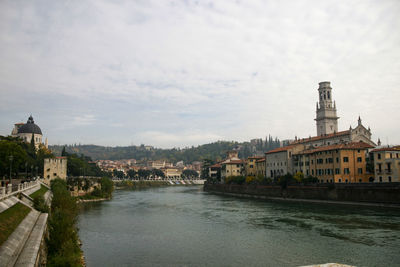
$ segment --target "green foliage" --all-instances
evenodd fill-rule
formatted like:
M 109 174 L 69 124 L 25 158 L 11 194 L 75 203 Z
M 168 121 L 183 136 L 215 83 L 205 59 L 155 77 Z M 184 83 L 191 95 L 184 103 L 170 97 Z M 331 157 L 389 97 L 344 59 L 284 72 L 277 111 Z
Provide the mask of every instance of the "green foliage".
M 81 252 L 77 242 L 78 240 L 76 226 L 75 226 L 78 213 L 78 208 L 75 200 L 67 189 L 67 185 L 65 181 L 60 179 L 56 179 L 51 182 L 51 188 L 53 195 L 50 217 L 48 222 L 49 228 L 49 239 L 47 240 L 48 248 L 48 266 L 80 266 L 80 254 Z
M 71 154 L 67 153 L 66 152 L 68 161 L 67 162 L 67 172 L 69 176 L 89 176 L 100 177 L 104 175 L 104 174 L 96 164 L 91 162 L 92 161 L 90 157 L 87 157 L 83 155 L 79 156 L 76 154 Z
M 71 153 L 84 154 L 89 156 L 94 159 L 107 159 L 114 160 L 135 158 L 140 161 L 155 160 L 166 160 L 170 162 L 184 161 L 190 163 L 194 161 L 201 161 L 208 159 L 214 162 L 224 159 L 227 151 L 239 148 L 239 157 L 245 158 L 254 154 L 253 150 L 254 145 L 248 142 L 241 143 L 232 141 L 219 141 L 208 144 L 200 145 L 196 147 L 178 148 L 168 149 L 150 148 L 143 145 L 139 146 L 117 147 L 107 147 L 92 145 L 80 145 L 58 146 L 51 146 L 51 149 L 60 155 L 64 147 L 65 147 L 66 152 Z M 259 142 L 254 147 L 259 151 L 266 152 L 280 146 L 280 141 L 269 136 L 264 140 L 259 139 Z M 202 177 L 208 178 L 203 175 L 206 174 L 202 172 Z
M 293 176 L 294 180 L 295 180 L 299 183 L 303 182 L 304 178 L 304 174 L 302 172 L 298 172 Z
M 184 170 L 183 170 L 182 174 L 182 178 L 189 179 L 194 178 L 198 178 L 199 175 L 198 175 L 197 171 L 188 169 Z
M 114 169 L 113 172 L 113 176 L 118 178 L 123 179 L 124 177 L 124 173 L 123 171 L 119 171 L 116 169 Z
M 282 188 L 287 188 L 288 185 L 296 182 L 296 181 L 290 173 L 287 174 L 278 178 L 278 184 L 280 184 Z
M 153 176 L 157 176 L 160 177 L 165 178 L 165 176 L 164 172 L 159 169 L 153 169 L 151 172 Z
M 35 195 L 37 196 L 33 197 L 33 205 L 34 209 L 35 209 L 43 213 L 48 213 L 49 211 L 49 207 L 46 205 L 45 200 L 43 195 Z
M 127 176 L 132 179 L 135 178 L 136 174 L 137 174 L 135 170 L 133 169 L 129 169 L 127 172 Z
M 314 177 L 309 175 L 308 177 L 307 175 L 307 177 L 303 179 L 303 183 L 306 184 L 318 183 L 319 181 L 317 177 Z
M 228 184 L 234 184 L 241 185 L 245 183 L 246 179 L 244 176 L 227 176 L 229 177 L 225 177 L 225 183 Z
M 103 197 L 110 198 L 111 198 L 113 190 L 114 190 L 113 184 L 112 180 L 106 177 L 102 177 L 100 182 L 101 186 L 101 190 L 103 195 Z
M 18 173 L 23 173 L 27 172 L 28 176 L 36 176 L 36 171 L 35 167 L 38 167 L 38 175 L 43 174 L 43 162 L 45 158 L 50 158 L 55 156 L 51 152 L 42 145 L 36 150 L 35 148 L 18 138 L 0 136 L 0 177 L 8 176 L 10 171 L 10 163 L 9 156 L 13 155 L 12 166 L 12 172 L 14 179 Z
M 257 180 L 255 176 L 247 176 L 245 180 L 246 184 L 256 184 L 257 182 Z

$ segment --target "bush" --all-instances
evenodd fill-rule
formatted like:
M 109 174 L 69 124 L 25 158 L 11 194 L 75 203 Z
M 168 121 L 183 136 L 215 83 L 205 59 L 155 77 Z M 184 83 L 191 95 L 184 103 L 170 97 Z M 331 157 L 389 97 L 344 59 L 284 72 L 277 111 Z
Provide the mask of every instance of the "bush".
M 43 213 L 48 213 L 49 211 L 49 207 L 46 205 L 45 200 L 43 195 L 38 195 L 33 198 L 33 205 L 34 209 Z
M 247 176 L 245 180 L 246 184 L 257 184 L 258 182 L 259 181 L 255 178 L 257 177 L 251 176 Z
M 81 252 L 77 242 L 78 240 L 77 231 L 75 226 L 78 213 L 78 209 L 75 198 L 72 197 L 67 189 L 67 185 L 65 181 L 60 179 L 54 179 L 51 184 L 51 189 L 53 193 L 53 196 L 50 215 L 48 223 L 49 229 L 49 238 L 47 239 L 48 251 L 48 266 L 80 266 L 80 258 Z
M 228 176 L 230 177 L 225 177 L 225 183 L 230 184 L 236 184 L 240 185 L 244 183 L 245 183 L 246 178 L 243 176 Z

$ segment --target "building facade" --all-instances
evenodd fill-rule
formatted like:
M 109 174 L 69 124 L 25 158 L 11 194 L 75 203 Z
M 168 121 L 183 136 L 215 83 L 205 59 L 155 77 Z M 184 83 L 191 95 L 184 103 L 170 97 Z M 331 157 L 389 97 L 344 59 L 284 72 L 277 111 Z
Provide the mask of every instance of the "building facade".
M 65 157 L 59 157 L 55 158 L 48 158 L 44 159 L 44 182 L 49 185 L 50 185 L 51 180 L 55 179 L 56 178 L 60 178 L 65 180 L 67 177 L 67 158 Z
M 293 155 L 293 173 L 302 172 L 305 177 L 310 176 L 317 177 L 321 183 L 354 183 L 369 182 L 373 174 L 369 174 L 366 169 L 366 157 L 368 150 L 372 148 L 372 146 L 363 142 L 353 142 L 355 143 L 341 144 L 337 144 L 301 151 Z
M 257 174 L 257 169 L 256 164 L 257 160 L 261 159 L 264 157 L 254 156 L 252 157 L 248 157 L 245 163 L 245 172 L 246 176 L 256 176 Z
M 374 170 L 375 178 L 374 182 L 400 182 L 400 146 L 392 146 L 394 147 L 379 148 L 371 151 L 374 166 Z
M 37 124 L 36 125 L 32 116 L 32 115 L 28 118 L 27 123 L 18 123 L 14 124 L 14 127 L 11 133 L 11 136 L 16 137 L 18 137 L 27 143 L 31 143 L 33 137 L 33 140 L 35 144 L 37 150 L 42 143 L 42 136 L 43 138 L 42 132 L 40 128 Z M 45 146 L 47 147 L 47 139 L 46 142 Z
M 288 173 L 293 174 L 292 162 L 293 162 L 292 158 L 294 153 L 298 153 L 304 149 L 304 145 L 300 144 L 294 144 L 296 145 L 291 145 L 283 147 L 278 148 L 265 153 L 265 157 L 266 177 L 269 177 L 275 179 L 281 176 L 288 174 Z

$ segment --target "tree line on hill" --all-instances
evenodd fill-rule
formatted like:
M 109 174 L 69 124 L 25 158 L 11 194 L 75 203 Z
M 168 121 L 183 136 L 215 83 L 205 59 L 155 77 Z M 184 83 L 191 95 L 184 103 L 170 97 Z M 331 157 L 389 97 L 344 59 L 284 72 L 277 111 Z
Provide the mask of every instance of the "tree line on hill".
M 276 148 L 280 146 L 280 139 L 269 136 L 265 140 L 259 139 L 255 139 L 250 142 L 220 141 L 202 145 L 189 147 L 181 149 L 180 148 L 164 149 L 150 147 L 142 145 L 138 146 L 112 147 L 108 147 L 93 145 L 80 145 L 50 146 L 51 150 L 60 155 L 65 146 L 65 152 L 79 155 L 83 154 L 95 160 L 101 159 L 106 160 L 136 159 L 143 162 L 153 160 L 163 160 L 174 163 L 179 161 L 183 161 L 186 163 L 191 163 L 195 161 L 202 161 L 206 159 L 217 161 L 223 160 L 226 156 L 226 152 L 230 150 L 237 150 L 239 153 L 239 157 L 244 158 L 258 154 L 260 155 L 268 151 Z

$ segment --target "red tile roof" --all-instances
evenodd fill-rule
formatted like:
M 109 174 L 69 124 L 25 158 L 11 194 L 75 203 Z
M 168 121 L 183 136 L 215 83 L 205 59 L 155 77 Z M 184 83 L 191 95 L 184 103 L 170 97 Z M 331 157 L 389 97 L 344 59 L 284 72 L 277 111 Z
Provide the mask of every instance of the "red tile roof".
M 371 151 L 372 152 L 376 152 L 391 151 L 400 151 L 400 146 L 392 146 L 394 147 L 378 148 Z
M 269 154 L 281 152 L 286 151 L 290 149 L 295 147 L 297 145 L 287 145 L 289 146 L 280 147 L 267 152 L 265 152 L 265 154 Z
M 349 135 L 350 134 L 350 130 L 344 130 L 346 131 L 342 131 L 330 134 L 325 135 L 317 136 L 306 138 L 299 139 L 290 143 L 291 144 L 299 144 L 304 143 L 321 140 L 330 138 L 334 137 L 339 136 Z
M 217 163 L 218 164 L 215 164 L 209 167 L 212 168 L 221 168 L 221 164 Z
M 353 143 L 336 144 L 325 146 L 320 147 L 312 149 L 305 150 L 301 152 L 297 153 L 298 154 L 309 154 L 317 152 L 333 150 L 340 150 L 345 149 L 349 150 L 362 149 L 366 149 L 373 148 L 373 146 L 363 142 L 351 142 Z
M 228 162 L 224 162 L 223 164 L 241 164 L 245 161 L 241 160 L 232 160 Z
M 252 156 L 248 157 L 248 159 L 260 159 L 264 157 L 261 156 Z
M 265 158 L 263 158 L 256 161 L 257 162 L 264 162 L 265 160 Z

